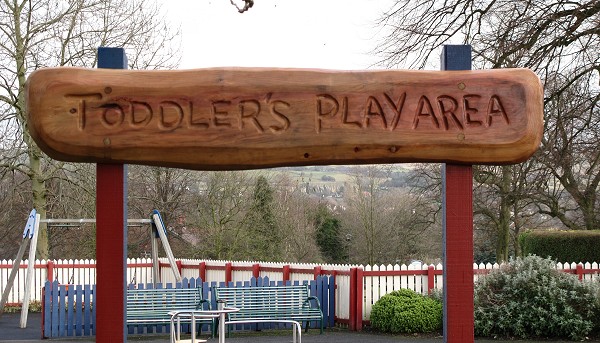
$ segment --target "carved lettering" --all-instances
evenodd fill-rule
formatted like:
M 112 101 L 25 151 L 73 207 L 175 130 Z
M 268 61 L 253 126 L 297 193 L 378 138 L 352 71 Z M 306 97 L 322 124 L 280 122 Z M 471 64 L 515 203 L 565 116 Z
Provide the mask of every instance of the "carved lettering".
M 389 127 L 390 131 L 391 131 L 395 130 L 401 117 L 402 109 L 403 109 L 406 97 L 406 92 L 403 92 L 400 96 L 397 102 L 394 102 L 391 97 L 391 96 L 386 93 L 384 93 L 384 97 L 391 107 L 394 113 L 394 115 L 391 122 Z
M 78 117 L 78 124 L 77 126 L 79 130 L 84 130 L 86 125 L 86 100 L 92 100 L 98 101 L 102 99 L 102 93 L 92 93 L 90 94 L 69 94 L 65 95 L 65 98 L 78 100 L 77 109 L 74 110 L 70 112 L 74 114 Z
M 229 117 L 229 112 L 222 107 L 229 107 L 232 103 L 229 101 L 221 100 L 212 102 L 211 110 L 212 118 L 212 122 L 215 127 L 231 127 L 232 125 L 231 121 Z
M 477 107 L 470 107 L 473 105 L 470 102 L 472 99 L 474 103 L 482 97 L 474 94 L 469 94 L 464 96 L 463 97 L 463 123 L 468 127 L 477 127 L 482 125 L 482 120 L 476 120 L 471 116 L 476 116 L 479 112 Z
M 442 95 L 437 98 L 438 107 L 440 111 L 443 124 L 445 130 L 449 130 L 449 117 L 452 122 L 459 130 L 463 130 L 463 126 L 461 122 L 457 117 L 456 112 L 458 109 L 458 103 L 455 99 L 451 97 L 446 95 Z
M 370 125 L 371 119 L 379 119 L 384 129 L 387 129 L 387 123 L 385 115 L 381 106 L 378 100 L 374 96 L 369 96 L 367 100 L 366 111 L 364 118 L 364 127 L 368 128 Z
M 320 94 L 322 95 L 317 95 L 316 100 L 316 130 L 318 134 L 321 130 L 321 123 L 324 117 L 335 117 L 339 109 L 339 103 L 333 96 L 326 94 Z
M 488 104 L 486 126 L 489 127 L 492 125 L 492 116 L 500 116 L 505 120 L 506 124 L 510 124 L 508 117 L 502 103 L 497 95 L 493 95 L 490 99 Z
M 151 120 L 153 116 L 153 112 L 151 107 L 148 103 L 135 101 L 130 101 L 130 123 L 132 128 L 141 128 L 147 125 Z M 136 120 L 136 114 L 140 116 Z
M 120 97 L 107 99 L 100 93 L 71 94 L 66 97 L 73 100 L 73 105 L 68 109 L 69 115 L 77 119 L 77 129 L 83 130 L 100 126 L 110 130 L 118 130 L 124 127 L 135 130 L 150 128 L 162 131 L 173 131 L 178 129 L 219 130 L 233 129 L 261 134 L 283 134 L 294 125 L 294 120 L 303 121 L 306 109 L 295 109 L 297 102 L 289 102 L 268 92 L 264 97 L 256 96 L 240 100 L 236 98 L 213 100 L 173 99 L 152 101 Z M 385 131 L 405 130 L 427 131 L 436 130 L 445 131 L 452 130 L 463 131 L 500 125 L 510 125 L 511 116 L 500 96 L 492 95 L 467 94 L 460 97 L 443 94 L 434 99 L 429 95 L 408 96 L 407 92 L 395 93 L 381 93 L 362 96 L 338 94 L 316 94 L 314 99 L 315 129 L 317 133 L 340 129 L 380 130 Z M 404 114 L 405 108 L 411 108 L 412 119 Z M 303 129 L 307 125 L 299 123 L 296 129 Z M 303 101 L 310 101 L 311 94 L 307 94 Z
M 164 101 L 159 104 L 160 112 L 160 119 L 158 125 L 161 130 L 174 130 L 180 126 L 182 122 L 184 117 L 183 108 L 177 102 L 171 101 Z
M 277 100 L 270 102 L 269 107 L 271 115 L 282 125 L 278 126 L 273 125 L 269 127 L 272 133 L 281 133 L 289 129 L 291 123 L 288 117 L 279 110 L 278 107 L 287 109 L 292 108 L 290 104 L 284 101 Z
M 244 100 L 239 102 L 239 108 L 240 111 L 239 116 L 239 129 L 242 130 L 244 129 L 244 123 L 248 121 L 254 126 L 259 133 L 263 133 L 264 129 L 257 118 L 261 112 L 261 108 L 260 103 L 256 100 Z
M 359 121 L 350 121 L 348 120 L 349 114 L 348 97 L 344 96 L 342 100 L 342 123 L 344 126 L 351 127 L 355 127 L 362 128 L 361 122 Z
M 196 116 L 194 103 L 191 101 L 189 101 L 189 114 L 187 117 L 187 124 L 188 128 L 197 129 L 207 129 L 210 127 L 209 120 L 208 118 L 202 118 L 202 117 L 198 119 Z
M 418 127 L 421 117 L 425 118 L 429 118 L 435 128 L 439 128 L 439 123 L 432 106 L 428 98 L 424 95 L 420 97 L 415 114 L 413 121 L 413 125 L 412 128 L 415 129 Z
M 108 128 L 114 128 L 118 127 L 123 124 L 124 120 L 124 112 L 122 108 L 117 104 L 113 103 L 109 103 L 101 106 L 103 109 L 101 120 L 103 125 Z

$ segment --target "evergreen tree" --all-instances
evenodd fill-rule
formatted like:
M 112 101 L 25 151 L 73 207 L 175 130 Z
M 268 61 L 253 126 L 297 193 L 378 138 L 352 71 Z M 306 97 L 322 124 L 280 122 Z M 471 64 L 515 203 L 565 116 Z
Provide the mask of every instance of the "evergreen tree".
M 281 246 L 282 238 L 273 211 L 273 190 L 269 184 L 267 178 L 261 175 L 256 180 L 253 196 L 253 202 L 250 210 L 248 223 L 249 229 L 252 233 L 250 243 L 250 257 L 255 260 L 272 261 L 277 261 L 281 259 Z
M 320 204 L 317 210 L 315 218 L 315 225 L 317 229 L 317 235 L 316 240 L 322 254 L 327 263 L 344 263 L 348 261 L 348 247 L 341 238 L 341 223 L 339 219 L 334 216 L 324 204 Z

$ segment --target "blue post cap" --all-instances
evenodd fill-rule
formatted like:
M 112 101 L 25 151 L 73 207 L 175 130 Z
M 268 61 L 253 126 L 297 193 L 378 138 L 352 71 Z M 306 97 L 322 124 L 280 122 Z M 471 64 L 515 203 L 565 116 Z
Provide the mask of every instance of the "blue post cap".
M 441 55 L 441 70 L 471 70 L 472 68 L 471 45 L 444 45 Z
M 124 48 L 104 47 L 98 47 L 98 68 L 115 69 L 127 69 L 127 57 Z

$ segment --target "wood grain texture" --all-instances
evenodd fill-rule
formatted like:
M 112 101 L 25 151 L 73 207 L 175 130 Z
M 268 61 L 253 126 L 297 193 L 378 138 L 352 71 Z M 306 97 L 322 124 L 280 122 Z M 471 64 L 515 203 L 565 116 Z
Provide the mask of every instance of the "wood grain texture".
M 445 162 L 471 164 L 509 164 L 524 161 L 538 149 L 543 129 L 543 91 L 538 77 L 527 69 L 511 69 L 476 71 L 337 71 L 290 69 L 224 68 L 170 71 L 144 71 L 67 68 L 37 70 L 29 77 L 27 87 L 28 127 L 37 144 L 52 158 L 69 161 L 86 162 L 147 164 L 205 170 L 246 169 L 291 165 L 346 164 L 414 162 Z

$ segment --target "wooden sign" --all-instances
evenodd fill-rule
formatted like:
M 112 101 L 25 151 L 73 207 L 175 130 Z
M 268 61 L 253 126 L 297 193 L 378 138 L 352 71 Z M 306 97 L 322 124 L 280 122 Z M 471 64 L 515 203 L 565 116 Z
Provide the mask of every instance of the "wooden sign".
M 292 165 L 349 164 L 407 162 L 445 162 L 471 164 L 508 164 L 524 161 L 538 149 L 543 129 L 543 91 L 537 75 L 526 69 L 510 69 L 475 71 L 406 71 L 402 70 L 356 71 L 238 68 L 226 68 L 168 71 L 144 71 L 66 68 L 38 70 L 29 77 L 27 91 L 28 128 L 36 142 L 50 157 L 64 161 L 145 164 L 207 170 L 245 169 Z

